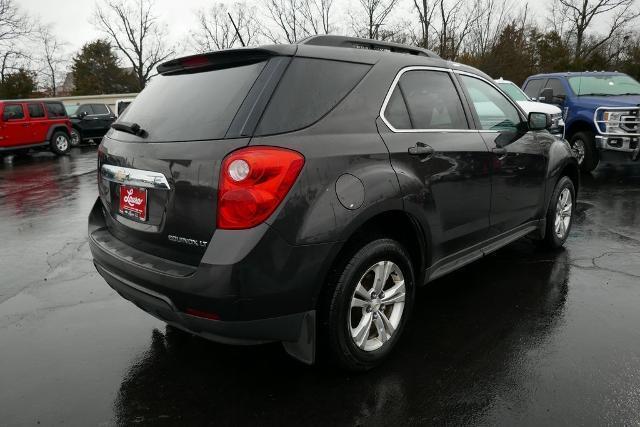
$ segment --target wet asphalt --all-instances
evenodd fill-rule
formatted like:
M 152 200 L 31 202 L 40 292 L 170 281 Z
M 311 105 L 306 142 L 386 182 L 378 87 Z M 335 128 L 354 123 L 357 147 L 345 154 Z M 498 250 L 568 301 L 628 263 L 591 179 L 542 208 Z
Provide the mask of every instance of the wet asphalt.
M 371 373 L 353 375 L 323 367 L 305 367 L 287 356 L 278 344 L 235 348 L 177 334 L 114 293 L 93 269 L 87 243 L 86 218 L 96 196 L 95 147 L 85 147 L 61 159 L 47 153 L 0 161 L 0 425 L 128 425 L 132 424 L 193 425 L 351 425 L 498 424 L 502 425 L 581 424 L 640 424 L 640 165 L 603 165 L 583 180 L 574 226 L 564 251 L 543 253 L 525 239 L 419 290 L 413 317 L 398 348 L 387 363 Z

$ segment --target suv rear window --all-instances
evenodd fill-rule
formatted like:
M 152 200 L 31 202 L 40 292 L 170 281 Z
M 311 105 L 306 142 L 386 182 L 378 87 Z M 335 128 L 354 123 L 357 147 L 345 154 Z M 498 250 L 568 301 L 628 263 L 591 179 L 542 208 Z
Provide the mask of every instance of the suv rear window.
M 265 61 L 234 67 L 201 72 L 172 75 L 157 75 L 136 98 L 136 102 L 131 104 L 120 117 L 120 121 L 136 123 L 148 132 L 148 141 L 161 142 L 218 139 L 223 138 L 242 102 L 267 62 Z M 123 139 L 129 140 L 132 136 L 122 135 Z
M 288 132 L 306 127 L 314 123 L 332 110 L 357 84 L 361 80 L 371 67 L 365 64 L 297 57 L 293 59 L 272 97 L 256 130 L 256 135 L 263 135 Z
M 45 103 L 45 106 L 47 110 L 49 118 L 56 117 L 66 117 L 67 114 L 64 106 L 60 103 Z

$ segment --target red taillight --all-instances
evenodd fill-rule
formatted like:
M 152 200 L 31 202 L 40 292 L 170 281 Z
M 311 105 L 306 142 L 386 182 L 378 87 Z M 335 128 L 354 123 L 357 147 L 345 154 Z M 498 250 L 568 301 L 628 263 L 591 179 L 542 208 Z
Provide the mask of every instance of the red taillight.
M 304 157 L 298 152 L 282 148 L 257 146 L 243 149 L 234 152 L 227 156 L 222 163 L 219 185 L 218 198 L 217 227 L 221 229 L 244 229 L 253 227 L 263 222 L 270 216 L 284 198 L 292 186 L 304 164 Z

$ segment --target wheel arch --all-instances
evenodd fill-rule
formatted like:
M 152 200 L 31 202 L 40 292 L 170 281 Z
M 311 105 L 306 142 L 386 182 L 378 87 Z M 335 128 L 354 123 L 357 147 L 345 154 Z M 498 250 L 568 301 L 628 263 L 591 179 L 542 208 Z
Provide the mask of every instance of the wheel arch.
M 67 128 L 64 124 L 62 124 L 51 125 L 48 131 L 46 141 L 50 141 L 52 137 L 55 132 L 60 131 L 64 132 L 69 138 L 70 136 L 69 132 Z
M 593 124 L 585 120 L 581 119 L 576 120 L 571 122 L 565 131 L 566 140 L 570 140 L 576 133 L 581 132 L 587 131 L 595 134 L 595 130 Z
M 426 232 L 415 217 L 403 210 L 389 210 L 377 214 L 367 219 L 357 226 L 347 237 L 329 264 L 325 277 L 317 294 L 316 304 L 322 302 L 321 296 L 327 288 L 326 284 L 346 265 L 353 254 L 365 244 L 378 238 L 390 238 L 399 242 L 409 252 L 417 286 L 423 284 L 428 250 L 428 229 Z

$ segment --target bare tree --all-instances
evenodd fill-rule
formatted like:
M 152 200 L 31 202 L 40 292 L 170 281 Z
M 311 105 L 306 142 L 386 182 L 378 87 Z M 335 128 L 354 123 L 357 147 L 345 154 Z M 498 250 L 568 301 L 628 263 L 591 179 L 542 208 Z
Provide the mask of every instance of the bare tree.
M 265 6 L 269 17 L 276 27 L 275 33 L 265 25 L 264 34 L 267 38 L 276 43 L 283 41 L 287 43 L 293 43 L 313 33 L 307 27 L 308 22 L 303 11 L 303 3 L 308 0 L 265 0 Z
M 484 11 L 476 9 L 474 4 L 460 0 L 446 1 L 448 0 L 439 0 L 437 5 L 439 14 L 439 27 L 436 28 L 436 32 L 439 42 L 439 54 L 441 57 L 454 60 L 459 54 L 463 45 L 476 22 L 483 17 Z
M 116 47 L 131 65 L 138 82 L 140 89 L 144 88 L 156 66 L 165 61 L 175 53 L 174 49 L 166 45 L 167 28 L 159 20 L 158 16 L 154 14 L 155 0 L 138 0 L 134 2 L 126 2 L 122 0 L 106 0 L 103 6 L 98 5 L 95 14 L 95 24 L 110 37 Z
M 245 45 L 250 45 L 255 43 L 258 39 L 260 24 L 256 17 L 256 11 L 254 7 L 249 7 L 244 3 L 234 3 L 230 8 L 222 3 L 214 5 L 207 9 L 202 9 L 197 12 L 198 25 L 198 29 L 191 33 L 191 39 L 195 49 L 202 52 L 226 49 L 241 45 L 240 36 Z M 238 28 L 237 33 L 230 18 L 229 14 L 232 16 L 235 23 Z
M 417 44 L 424 48 L 429 49 L 432 43 L 431 31 L 434 24 L 434 16 L 436 12 L 438 0 L 430 1 L 432 0 L 413 0 L 414 9 L 417 13 L 420 26 L 420 36 Z
M 387 39 L 395 37 L 395 33 L 390 30 L 385 31 L 380 28 L 385 26 L 390 15 L 399 0 L 359 0 L 359 9 L 351 12 L 351 16 L 352 26 L 355 32 L 360 36 L 372 39 Z
M 306 29 L 312 34 L 328 34 L 331 32 L 332 22 L 332 12 L 333 0 L 302 0 L 301 5 L 302 6 L 301 13 L 306 22 Z
M 475 55 L 484 55 L 489 52 L 495 44 L 503 30 L 513 19 L 513 12 L 515 8 L 511 0 L 474 0 L 473 10 L 478 14 L 478 19 L 472 22 L 468 38 L 468 50 Z
M 56 96 L 59 82 L 63 71 L 63 67 L 67 62 L 64 57 L 64 48 L 65 44 L 56 37 L 49 26 L 42 26 L 38 32 L 38 36 L 41 52 L 39 60 L 41 62 L 40 75 L 44 77 L 46 86 L 52 96 Z
M 640 16 L 640 11 L 633 6 L 636 4 L 635 0 L 555 0 L 558 4 L 554 7 L 558 10 L 562 11 L 569 27 L 568 31 L 575 37 L 575 42 L 574 55 L 576 60 L 587 57 L 622 31 L 623 31 Z M 587 33 L 596 19 L 605 16 L 611 16 L 609 31 L 596 42 L 585 45 Z
M 32 25 L 31 20 L 20 12 L 13 0 L 0 0 L 0 80 L 3 84 L 7 74 L 25 67 L 25 63 L 30 59 L 24 50 L 19 48 L 19 42 L 32 33 Z

